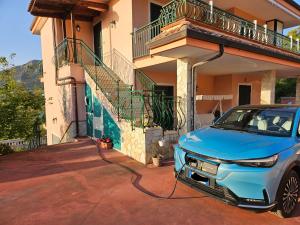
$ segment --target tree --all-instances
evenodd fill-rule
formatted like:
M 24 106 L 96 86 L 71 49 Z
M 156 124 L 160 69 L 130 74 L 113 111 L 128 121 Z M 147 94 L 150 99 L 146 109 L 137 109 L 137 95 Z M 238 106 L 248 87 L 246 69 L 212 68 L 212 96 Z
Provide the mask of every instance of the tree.
M 14 78 L 14 73 L 13 66 L 6 57 L 0 57 L 0 139 L 13 139 L 17 138 L 28 139 L 35 135 L 34 131 L 36 126 L 40 125 L 43 121 L 42 117 L 44 110 L 44 99 L 42 90 L 38 90 L 30 91 L 25 88 L 21 83 L 17 82 Z
M 288 32 L 288 36 L 292 36 L 295 40 L 298 38 L 300 38 L 300 26 L 298 27 L 297 27 L 293 29 Z
M 294 97 L 296 93 L 296 79 L 294 78 L 280 78 L 282 79 L 278 79 L 276 85 L 276 102 L 279 103 L 281 97 Z M 300 26 L 293 29 L 288 32 L 288 36 L 292 36 L 295 40 L 298 38 L 300 38 Z
M 280 103 L 280 98 L 283 97 L 295 97 L 296 91 L 296 78 L 280 78 L 282 79 L 278 79 L 276 83 L 275 95 L 276 97 L 276 103 Z

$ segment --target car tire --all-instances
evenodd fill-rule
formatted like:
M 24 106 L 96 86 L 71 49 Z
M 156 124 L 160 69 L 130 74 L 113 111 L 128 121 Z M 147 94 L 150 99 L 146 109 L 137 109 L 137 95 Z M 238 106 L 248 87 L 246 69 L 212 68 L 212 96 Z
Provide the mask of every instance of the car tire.
M 275 211 L 275 212 L 279 217 L 283 218 L 287 218 L 292 216 L 298 204 L 298 200 L 300 196 L 300 179 L 297 173 L 293 170 L 291 171 L 290 171 L 286 177 L 284 177 L 280 184 L 277 194 L 276 198 L 277 202 L 277 207 Z

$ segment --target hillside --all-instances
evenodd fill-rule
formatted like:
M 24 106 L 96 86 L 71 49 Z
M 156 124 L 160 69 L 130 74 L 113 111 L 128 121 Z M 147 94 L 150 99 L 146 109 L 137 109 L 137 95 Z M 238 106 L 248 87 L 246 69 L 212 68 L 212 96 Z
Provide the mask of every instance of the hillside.
M 15 78 L 18 82 L 22 82 L 29 90 L 32 90 L 38 88 L 42 88 L 43 90 L 43 85 L 40 81 L 40 77 L 42 76 L 42 61 L 40 60 L 33 60 L 23 65 L 13 67 L 13 69 L 15 72 Z

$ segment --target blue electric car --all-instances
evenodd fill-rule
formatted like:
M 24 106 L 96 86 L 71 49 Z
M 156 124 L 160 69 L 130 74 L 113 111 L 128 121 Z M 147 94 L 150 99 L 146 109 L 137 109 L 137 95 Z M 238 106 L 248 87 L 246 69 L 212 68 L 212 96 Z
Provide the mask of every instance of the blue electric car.
M 196 130 L 180 137 L 179 142 L 175 147 L 175 171 L 180 181 L 195 188 L 239 207 L 260 210 L 272 210 L 282 217 L 290 217 L 297 207 L 300 190 L 300 107 L 289 105 L 266 105 L 264 106 L 244 106 L 236 107 L 227 112 L 210 127 Z

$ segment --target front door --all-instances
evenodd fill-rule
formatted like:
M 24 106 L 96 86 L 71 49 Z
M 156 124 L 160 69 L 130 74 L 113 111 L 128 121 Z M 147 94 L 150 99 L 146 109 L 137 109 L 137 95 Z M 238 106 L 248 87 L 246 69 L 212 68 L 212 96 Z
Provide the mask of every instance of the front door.
M 101 61 L 102 59 L 102 29 L 101 22 L 97 24 L 96 24 L 93 29 L 94 33 L 94 48 L 95 54 Z
M 158 19 L 160 15 L 162 7 L 162 6 L 159 5 L 154 3 L 150 3 L 150 19 L 151 21 L 149 22 L 152 22 Z
M 154 3 L 150 3 L 150 22 L 152 22 L 158 19 L 161 13 L 162 6 L 159 5 Z M 156 32 L 161 32 L 156 29 L 158 28 L 153 27 L 151 30 L 151 39 L 157 35 L 159 34 Z
M 239 105 L 246 105 L 251 104 L 251 85 L 239 85 Z
M 154 104 L 153 113 L 154 111 L 154 122 L 161 125 L 164 130 L 172 130 L 174 121 L 174 87 L 172 86 L 162 86 L 156 85 L 158 86 L 155 86 L 156 101 L 158 101 L 158 104 Z

